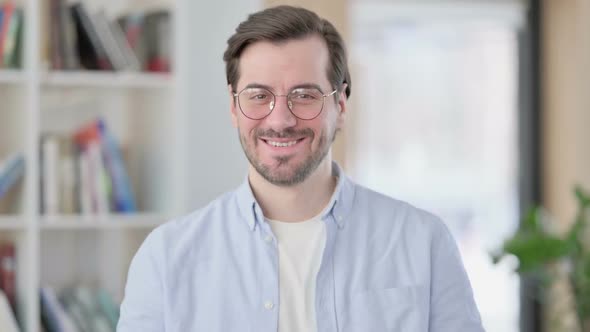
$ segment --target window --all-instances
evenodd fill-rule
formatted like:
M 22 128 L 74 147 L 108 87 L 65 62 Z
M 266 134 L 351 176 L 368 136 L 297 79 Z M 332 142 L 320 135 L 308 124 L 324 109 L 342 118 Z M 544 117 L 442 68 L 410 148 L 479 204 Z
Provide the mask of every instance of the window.
M 517 114 L 518 46 L 517 34 L 522 8 L 511 4 L 495 5 L 395 5 L 358 3 L 352 10 L 352 29 L 351 60 L 354 70 L 354 89 L 350 107 L 351 137 L 347 153 L 349 172 L 357 182 L 435 213 L 446 222 L 458 242 L 486 331 L 516 332 L 518 328 L 519 296 L 519 281 L 509 261 L 495 267 L 489 255 L 518 227 L 518 118 Z

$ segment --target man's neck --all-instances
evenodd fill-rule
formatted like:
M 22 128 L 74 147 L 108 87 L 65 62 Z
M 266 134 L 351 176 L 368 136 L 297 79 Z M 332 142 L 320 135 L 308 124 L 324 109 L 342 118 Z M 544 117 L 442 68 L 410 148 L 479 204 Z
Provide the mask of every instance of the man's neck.
M 336 186 L 336 180 L 332 175 L 332 164 L 330 156 L 326 157 L 314 172 L 304 182 L 291 186 L 278 186 L 271 183 L 266 180 L 252 167 L 250 167 L 249 174 L 250 185 L 255 196 L 263 211 L 266 218 L 287 222 L 298 222 L 308 220 L 321 213 L 330 200 Z

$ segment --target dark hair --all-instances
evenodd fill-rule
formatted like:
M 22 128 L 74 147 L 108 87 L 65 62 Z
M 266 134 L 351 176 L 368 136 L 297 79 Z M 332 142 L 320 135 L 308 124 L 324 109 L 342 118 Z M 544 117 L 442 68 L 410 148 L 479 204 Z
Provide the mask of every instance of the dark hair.
M 227 83 L 231 85 L 234 92 L 239 78 L 239 59 L 244 49 L 249 45 L 258 41 L 280 42 L 292 39 L 300 39 L 312 35 L 319 35 L 326 43 L 329 53 L 329 67 L 327 73 L 328 79 L 334 88 L 340 91 L 343 83 L 347 83 L 346 94 L 347 99 L 351 92 L 351 80 L 347 62 L 347 55 L 343 39 L 333 25 L 313 12 L 303 8 L 288 6 L 276 6 L 252 14 L 236 28 L 235 32 L 227 41 L 227 48 L 223 56 L 226 66 L 226 73 Z

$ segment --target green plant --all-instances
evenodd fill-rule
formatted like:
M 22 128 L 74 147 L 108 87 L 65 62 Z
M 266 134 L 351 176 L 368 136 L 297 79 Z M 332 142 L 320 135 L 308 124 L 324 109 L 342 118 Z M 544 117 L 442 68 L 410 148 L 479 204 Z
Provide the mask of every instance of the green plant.
M 517 270 L 518 273 L 533 275 L 541 280 L 544 288 L 550 287 L 552 280 L 548 267 L 553 263 L 564 262 L 569 266 L 568 277 L 571 284 L 578 318 L 581 326 L 589 325 L 590 319 L 590 244 L 584 244 L 584 240 L 590 240 L 587 238 L 588 212 L 590 205 L 590 196 L 584 192 L 581 188 L 577 187 L 574 192 L 578 205 L 578 210 L 575 222 L 564 236 L 559 236 L 549 231 L 544 211 L 541 207 L 532 208 L 525 216 L 517 233 L 506 241 L 498 254 L 493 255 L 494 262 L 497 262 L 506 255 L 512 255 L 516 257 L 519 263 Z M 585 326 L 587 330 L 590 326 Z

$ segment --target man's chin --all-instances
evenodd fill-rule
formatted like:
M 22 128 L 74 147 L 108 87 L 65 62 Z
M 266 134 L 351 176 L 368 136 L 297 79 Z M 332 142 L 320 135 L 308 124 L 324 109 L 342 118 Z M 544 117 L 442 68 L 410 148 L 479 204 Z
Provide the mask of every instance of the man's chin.
M 302 172 L 301 169 L 285 164 L 281 164 L 279 165 L 274 165 L 274 167 L 265 166 L 261 167 L 257 167 L 258 173 L 268 182 L 278 186 L 292 186 L 298 184 L 302 182 L 306 179 L 308 174 L 304 174 L 307 172 Z

